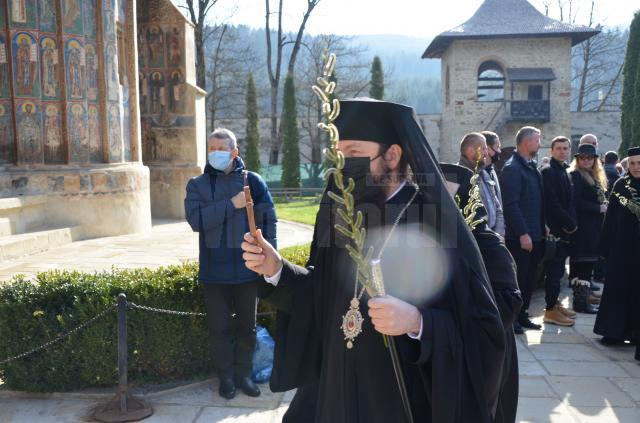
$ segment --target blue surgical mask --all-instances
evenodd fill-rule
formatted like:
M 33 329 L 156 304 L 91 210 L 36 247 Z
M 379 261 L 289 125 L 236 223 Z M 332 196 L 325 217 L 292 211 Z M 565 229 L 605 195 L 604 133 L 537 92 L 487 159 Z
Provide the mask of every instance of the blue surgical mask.
M 227 151 L 214 151 L 208 153 L 208 161 L 211 166 L 215 169 L 221 171 L 226 170 L 230 163 L 231 159 L 231 153 Z

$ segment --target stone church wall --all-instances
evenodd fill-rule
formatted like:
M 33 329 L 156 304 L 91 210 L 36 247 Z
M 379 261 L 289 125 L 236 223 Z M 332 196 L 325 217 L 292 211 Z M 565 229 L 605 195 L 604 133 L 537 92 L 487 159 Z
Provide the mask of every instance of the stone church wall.
M 142 132 L 143 162 L 150 168 L 151 182 L 151 204 L 153 217 L 180 218 L 184 215 L 183 203 L 186 184 L 190 178 L 201 173 L 205 158 L 204 92 L 196 86 L 195 75 L 194 29 L 170 0 L 138 0 L 138 78 Z
M 46 202 L 40 217 L 44 227 L 81 226 L 81 236 L 100 236 L 146 230 L 150 227 L 148 170 L 141 166 L 138 105 L 136 81 L 135 4 L 130 0 L 0 0 L 0 197 L 46 196 Z

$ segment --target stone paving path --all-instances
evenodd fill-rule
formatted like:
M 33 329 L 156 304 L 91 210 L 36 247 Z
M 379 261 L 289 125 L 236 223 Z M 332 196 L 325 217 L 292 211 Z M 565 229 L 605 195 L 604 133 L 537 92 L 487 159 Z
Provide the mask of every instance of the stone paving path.
M 520 368 L 520 394 L 518 422 L 555 423 L 640 423 L 640 363 L 633 360 L 634 347 L 604 347 L 597 342 L 599 337 L 592 333 L 594 317 L 579 313 L 576 325 L 572 329 L 545 324 L 542 331 L 528 331 L 517 339 Z M 109 269 L 112 264 L 121 267 L 154 266 L 178 263 L 183 260 L 195 260 L 197 256 L 197 236 L 183 223 L 161 222 L 150 233 L 85 241 L 13 263 L 0 265 L 0 275 L 9 275 L 16 271 L 31 272 L 56 266 L 90 270 Z M 262 385 L 263 395 L 257 399 L 247 397 L 240 393 L 231 401 L 222 400 L 217 394 L 217 380 L 211 380 L 144 396 L 154 409 L 154 415 L 144 422 L 163 423 L 196 423 L 213 422 L 236 423 L 279 423 L 294 393 L 272 394 L 266 385 Z M 106 401 L 110 395 L 85 393 L 73 394 L 29 395 L 4 391 L 0 387 L 0 422 L 20 423 L 43 422 L 90 422 L 91 410 L 100 402 Z M 278 235 L 281 246 L 307 242 L 311 237 L 310 227 L 281 222 Z M 535 292 L 530 311 L 532 316 L 541 316 L 544 305 L 542 292 Z M 563 302 L 568 305 L 569 290 L 565 285 L 562 292 Z M 541 324 L 542 317 L 533 320 Z

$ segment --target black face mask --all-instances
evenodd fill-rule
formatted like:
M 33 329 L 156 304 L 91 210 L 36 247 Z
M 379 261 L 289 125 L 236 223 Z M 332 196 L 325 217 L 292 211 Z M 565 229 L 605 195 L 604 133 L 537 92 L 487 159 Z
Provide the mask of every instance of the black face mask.
M 342 170 L 343 180 L 346 187 L 350 177 L 355 181 L 355 188 L 351 193 L 354 198 L 354 204 L 356 209 L 363 207 L 376 206 L 380 207 L 384 205 L 385 201 L 385 196 L 382 185 L 375 183 L 371 174 L 370 167 L 370 161 L 375 160 L 367 157 L 357 157 L 353 158 L 346 158 L 344 167 Z M 332 177 L 330 184 L 331 190 L 338 194 L 339 192 Z
M 499 153 L 494 150 L 494 154 L 495 153 L 491 158 L 491 160 L 492 164 L 496 164 L 500 159 L 500 153 Z

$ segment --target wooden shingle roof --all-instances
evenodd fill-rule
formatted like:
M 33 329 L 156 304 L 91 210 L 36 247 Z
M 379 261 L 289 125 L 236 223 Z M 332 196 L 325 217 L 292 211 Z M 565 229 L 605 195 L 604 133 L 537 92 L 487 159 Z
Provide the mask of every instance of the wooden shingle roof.
M 442 33 L 434 39 L 423 54 L 421 58 L 440 58 L 453 40 L 466 39 L 517 38 L 568 37 L 572 39 L 573 46 L 599 33 L 600 29 L 568 24 L 549 18 L 540 12 L 526 0 L 485 0 L 473 16 L 463 24 Z

